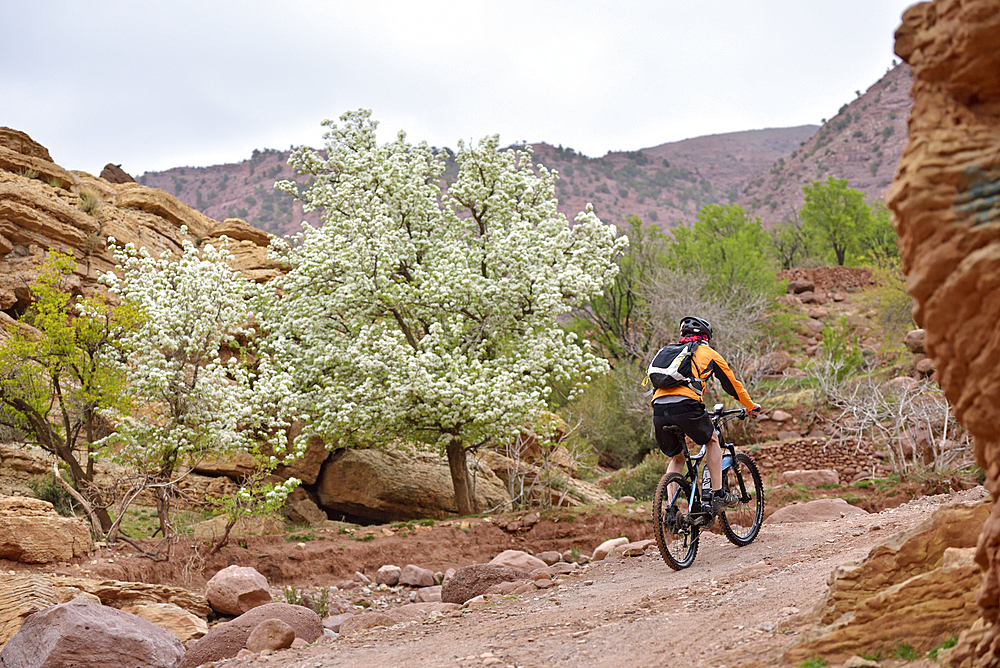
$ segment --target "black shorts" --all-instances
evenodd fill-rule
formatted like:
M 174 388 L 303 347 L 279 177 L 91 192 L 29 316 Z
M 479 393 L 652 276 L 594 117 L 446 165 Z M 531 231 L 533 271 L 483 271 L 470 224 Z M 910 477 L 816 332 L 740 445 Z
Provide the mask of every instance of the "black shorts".
M 663 404 L 653 404 L 653 425 L 657 443 L 663 453 L 670 458 L 681 453 L 684 447 L 683 439 L 678 439 L 668 426 L 677 426 L 698 445 L 704 445 L 710 441 L 714 431 L 710 416 L 702 403 L 692 399 L 685 399 L 678 402 Z

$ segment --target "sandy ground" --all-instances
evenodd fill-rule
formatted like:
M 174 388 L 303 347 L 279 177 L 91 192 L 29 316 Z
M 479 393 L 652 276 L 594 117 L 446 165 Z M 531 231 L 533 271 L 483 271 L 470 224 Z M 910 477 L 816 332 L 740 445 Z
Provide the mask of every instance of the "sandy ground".
M 844 517 L 836 521 L 791 524 L 765 524 L 756 542 L 739 549 L 718 534 L 703 534 L 697 559 L 691 568 L 675 573 L 655 553 L 640 557 L 600 562 L 566 578 L 559 587 L 460 612 L 436 620 L 368 631 L 349 637 L 322 639 L 314 646 L 263 656 L 217 662 L 218 668 L 281 666 L 291 668 L 398 666 L 454 667 L 481 666 L 673 666 L 746 668 L 783 665 L 782 653 L 816 627 L 813 611 L 825 593 L 830 573 L 840 564 L 865 557 L 871 548 L 893 535 L 917 526 L 943 504 L 981 499 L 985 491 L 979 488 L 949 495 L 925 497 L 877 514 Z M 911 662 L 883 660 L 881 666 L 935 666 L 928 658 Z

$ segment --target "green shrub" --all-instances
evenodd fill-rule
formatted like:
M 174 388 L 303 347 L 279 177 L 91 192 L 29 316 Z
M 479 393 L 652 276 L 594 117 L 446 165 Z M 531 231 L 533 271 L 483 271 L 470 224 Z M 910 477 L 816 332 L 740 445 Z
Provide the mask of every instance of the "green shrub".
M 938 659 L 938 654 L 940 650 L 947 649 L 955 646 L 958 641 L 958 635 L 953 635 L 927 652 L 930 659 L 937 661 Z
M 94 215 L 101 204 L 98 193 L 88 188 L 84 188 L 80 190 L 79 195 L 81 201 L 79 206 L 81 210 L 90 215 Z
M 74 501 L 71 495 L 63 486 L 56 482 L 55 477 L 51 472 L 42 476 L 37 476 L 28 480 L 27 484 L 36 498 L 52 503 L 57 513 L 64 516 L 73 516 Z
M 630 469 L 622 469 L 602 479 L 600 483 L 608 493 L 616 498 L 623 496 L 632 496 L 640 500 L 651 500 L 655 494 L 657 484 L 666 472 L 670 459 L 657 450 L 649 453 L 640 464 Z

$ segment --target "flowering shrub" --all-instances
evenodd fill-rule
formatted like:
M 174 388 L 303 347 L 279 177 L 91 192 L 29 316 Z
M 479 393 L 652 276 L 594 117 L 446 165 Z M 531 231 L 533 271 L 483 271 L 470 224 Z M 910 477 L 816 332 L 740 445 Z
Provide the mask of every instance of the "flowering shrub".
M 444 448 L 449 457 L 459 513 L 473 512 L 465 458 L 466 447 L 513 438 L 524 424 L 540 415 L 553 380 L 573 379 L 573 387 L 608 369 L 606 361 L 592 353 L 588 343 L 561 329 L 555 320 L 603 289 L 617 271 L 612 259 L 627 245 L 627 238 L 616 239 L 616 228 L 602 223 L 588 206 L 572 227 L 558 211 L 553 189 L 557 174 L 531 164 L 532 150 L 500 150 L 498 136 L 488 137 L 472 147 L 459 143 L 457 178 L 445 192 L 440 185 L 445 160 L 424 143 L 411 145 L 401 132 L 395 141 L 379 146 L 369 111 L 342 115 L 340 125 L 327 120 L 326 156 L 305 147 L 293 152 L 290 162 L 297 172 L 312 175 L 311 186 L 300 194 L 294 182 L 279 182 L 278 188 L 303 200 L 307 212 L 322 208 L 324 224 L 318 229 L 305 224 L 294 242 L 275 241 L 272 254 L 290 269 L 276 287 L 281 297 L 271 314 L 275 367 L 287 373 L 288 411 L 305 416 L 308 428 L 301 438 L 315 434 L 349 443 L 399 444 L 400 440 Z
M 109 272 L 101 278 L 108 288 L 144 315 L 141 326 L 123 334 L 122 344 L 129 354 L 122 364 L 128 390 L 144 409 L 140 415 L 118 415 L 116 431 L 101 443 L 130 474 L 131 489 L 124 495 L 119 516 L 140 491 L 153 490 L 164 538 L 174 535 L 169 523 L 169 505 L 179 479 L 197 462 L 245 452 L 254 456 L 261 471 L 268 472 L 279 462 L 275 455 L 264 456 L 261 445 L 280 455 L 285 449 L 285 423 L 272 408 L 276 401 L 268 357 L 263 353 L 255 323 L 265 291 L 230 268 L 228 250 L 207 245 L 201 250 L 185 240 L 181 257 L 175 261 L 169 253 L 154 259 L 144 248 L 136 250 L 132 244 L 117 246 L 109 239 L 121 276 Z M 296 482 L 260 489 L 261 475 L 255 475 L 228 507 L 235 513 L 240 508 L 278 506 Z M 257 495 L 263 495 L 258 504 L 250 501 Z

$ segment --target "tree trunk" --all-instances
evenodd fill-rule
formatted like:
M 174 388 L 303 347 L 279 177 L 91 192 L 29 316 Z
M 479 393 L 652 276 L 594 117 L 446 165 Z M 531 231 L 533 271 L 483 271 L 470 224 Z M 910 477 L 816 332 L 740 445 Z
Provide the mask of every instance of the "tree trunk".
M 461 440 L 455 436 L 448 444 L 446 450 L 452 479 L 457 510 L 460 516 L 473 515 L 476 511 L 474 499 L 471 493 L 471 486 L 466 461 L 466 453 Z

